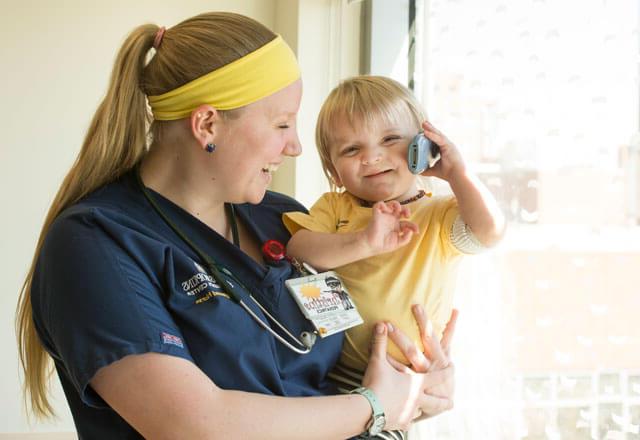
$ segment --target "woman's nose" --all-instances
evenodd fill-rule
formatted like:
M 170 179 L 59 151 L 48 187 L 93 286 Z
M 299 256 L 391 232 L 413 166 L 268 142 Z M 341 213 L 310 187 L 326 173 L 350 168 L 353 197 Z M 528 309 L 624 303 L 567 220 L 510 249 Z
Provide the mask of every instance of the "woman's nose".
M 283 155 L 295 157 L 300 155 L 302 151 L 301 145 L 297 133 L 294 137 L 287 142 L 283 151 Z

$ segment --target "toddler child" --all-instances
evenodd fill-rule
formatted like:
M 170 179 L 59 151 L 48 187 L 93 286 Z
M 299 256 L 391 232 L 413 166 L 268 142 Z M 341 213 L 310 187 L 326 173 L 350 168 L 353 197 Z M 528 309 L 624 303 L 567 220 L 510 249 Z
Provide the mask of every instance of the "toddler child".
M 345 191 L 325 193 L 313 206 L 308 215 L 300 212 L 285 213 L 283 221 L 293 235 L 287 246 L 287 254 L 320 270 L 333 269 L 344 282 L 365 323 L 348 330 L 338 368 L 345 375 L 363 373 L 367 364 L 369 343 L 373 325 L 379 321 L 389 321 L 397 326 L 421 346 L 419 332 L 411 312 L 411 304 L 423 304 L 437 336 L 441 334 L 451 314 L 457 262 L 462 254 L 473 254 L 497 243 L 503 233 L 504 219 L 491 194 L 467 168 L 457 147 L 425 120 L 419 105 L 409 90 L 392 79 L 374 76 L 359 76 L 344 81 L 332 91 L 321 108 L 316 129 L 316 141 L 324 171 L 334 189 L 339 188 Z M 419 176 L 411 173 L 407 161 L 407 146 L 421 128 L 426 137 L 440 146 L 441 160 L 421 174 L 447 180 L 455 196 L 434 197 L 424 189 Z M 408 364 L 397 347 L 389 343 L 389 353 L 399 361 Z M 358 386 L 357 380 L 348 385 Z

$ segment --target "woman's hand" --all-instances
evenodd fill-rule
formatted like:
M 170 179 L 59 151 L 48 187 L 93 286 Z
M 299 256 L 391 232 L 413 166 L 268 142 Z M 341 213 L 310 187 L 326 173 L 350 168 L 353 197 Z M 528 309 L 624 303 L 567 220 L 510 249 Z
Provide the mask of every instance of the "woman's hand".
M 414 305 L 412 310 L 420 331 L 421 338 L 425 352 L 421 352 L 411 340 L 405 334 L 389 325 L 389 336 L 400 349 L 411 364 L 411 369 L 389 357 L 389 361 L 397 370 L 409 373 L 424 373 L 424 391 L 427 396 L 426 402 L 420 409 L 422 413 L 419 418 L 431 417 L 452 408 L 453 404 L 454 384 L 454 368 L 449 359 L 451 341 L 454 335 L 458 312 L 454 309 L 443 333 L 442 338 L 438 338 L 434 333 L 422 306 Z
M 421 352 L 411 339 L 406 336 L 403 332 L 394 328 L 391 323 L 386 325 L 389 327 L 389 337 L 400 349 L 410 362 L 413 370 L 420 373 L 442 369 L 448 367 L 450 363 L 449 355 L 451 341 L 453 337 L 457 320 L 458 312 L 455 308 L 452 312 L 450 318 L 443 332 L 442 338 L 439 338 L 434 332 L 431 324 L 422 306 L 415 303 L 412 307 L 412 312 L 419 329 L 422 344 L 425 352 Z
M 397 369 L 388 361 L 387 352 L 387 341 L 388 327 L 383 323 L 376 323 L 368 366 L 361 384 L 368 387 L 375 393 L 384 409 L 386 422 L 384 430 L 407 430 L 409 425 L 415 418 L 420 416 L 422 408 L 431 405 L 446 405 L 446 399 L 442 402 L 430 403 L 433 398 L 424 392 L 424 382 L 426 375 L 414 373 L 407 374 L 408 368 L 402 365 L 402 370 Z
M 397 429 L 406 430 L 412 421 L 434 416 L 453 407 L 454 369 L 449 360 L 450 343 L 454 332 L 458 312 L 454 310 L 441 339 L 434 336 L 430 330 L 429 322 L 421 306 L 414 306 L 412 310 L 419 326 L 423 344 L 427 348 L 423 354 L 408 337 L 391 325 L 380 323 L 376 324 L 368 367 L 362 383 L 373 390 L 382 403 L 387 421 L 385 429 L 390 430 Z M 386 354 L 388 334 L 411 363 L 411 368 L 396 361 Z M 428 351 L 429 355 L 424 354 Z

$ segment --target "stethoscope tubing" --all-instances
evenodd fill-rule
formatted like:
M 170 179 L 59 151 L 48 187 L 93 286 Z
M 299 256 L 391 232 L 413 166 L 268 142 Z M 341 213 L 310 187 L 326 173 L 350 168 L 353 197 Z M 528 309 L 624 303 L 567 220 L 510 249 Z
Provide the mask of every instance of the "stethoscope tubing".
M 297 338 L 262 306 L 249 291 L 228 269 L 224 268 L 222 270 L 237 283 L 245 289 L 251 299 L 268 318 L 275 324 L 293 341 L 299 346 L 305 349 L 301 349 L 294 346 L 277 333 L 252 310 L 236 293 L 234 289 L 229 283 L 220 273 L 211 257 L 198 248 L 167 216 L 161 209 L 148 191 L 141 178 L 139 166 L 137 166 L 135 171 L 138 184 L 143 194 L 156 212 L 165 222 L 205 263 L 209 270 L 210 274 L 232 300 L 238 304 L 263 328 L 286 347 L 298 354 L 308 354 L 311 350 L 315 342 L 315 334 L 303 331 L 303 338 L 305 334 L 310 335 L 308 343 L 301 341 Z M 233 218 L 234 241 L 236 241 L 236 236 L 235 215 L 232 204 L 229 209 Z

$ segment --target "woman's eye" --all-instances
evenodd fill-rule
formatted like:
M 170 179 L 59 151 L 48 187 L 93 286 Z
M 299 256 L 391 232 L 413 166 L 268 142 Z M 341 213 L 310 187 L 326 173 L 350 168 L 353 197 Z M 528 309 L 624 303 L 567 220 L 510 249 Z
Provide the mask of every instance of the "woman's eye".
M 277 126 L 279 127 L 277 128 L 284 129 L 288 129 L 290 126 L 287 124 L 281 124 Z

